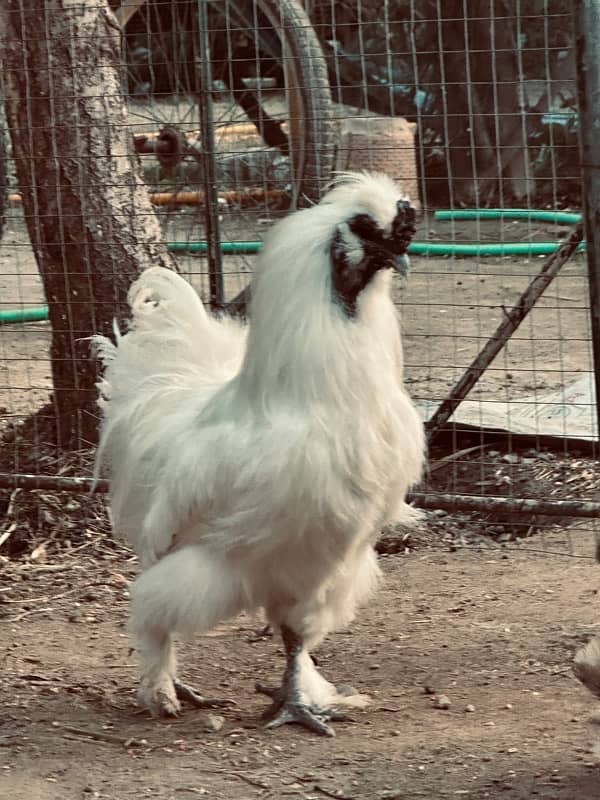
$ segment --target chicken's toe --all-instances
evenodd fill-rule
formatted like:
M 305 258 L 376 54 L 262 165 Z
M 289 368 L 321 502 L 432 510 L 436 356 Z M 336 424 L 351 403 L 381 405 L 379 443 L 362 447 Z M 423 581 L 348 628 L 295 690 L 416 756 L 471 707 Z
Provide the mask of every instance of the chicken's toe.
M 289 723 L 293 723 L 298 724 L 317 734 L 331 737 L 335 736 L 335 731 L 326 722 L 327 717 L 323 714 L 313 712 L 310 708 L 299 703 L 285 702 L 276 710 L 274 715 L 267 723 L 265 727 L 269 729 L 273 729 Z
M 227 699 L 215 698 L 207 698 L 199 694 L 193 689 L 186 684 L 176 679 L 174 685 L 176 695 L 179 700 L 187 701 L 199 708 L 220 708 L 235 705 L 235 701 Z
M 290 698 L 283 687 L 270 687 L 263 684 L 257 683 L 255 688 L 257 692 L 264 694 L 272 698 L 273 702 L 260 717 L 267 722 L 265 727 L 269 729 L 276 728 L 289 723 L 295 723 L 321 735 L 334 736 L 335 732 L 326 722 L 331 721 L 353 721 L 350 716 L 334 708 L 324 708 L 312 707 L 305 703 Z
M 266 685 L 260 682 L 255 682 L 255 692 L 266 695 L 270 697 L 275 701 L 279 699 L 280 701 L 280 706 L 283 702 L 284 698 L 284 692 L 282 687 L 275 687 Z
M 281 702 L 275 701 L 272 706 L 263 714 L 263 718 L 268 720 L 265 727 L 272 730 L 285 724 L 298 724 L 317 734 L 331 737 L 335 736 L 335 731 L 326 723 L 330 721 L 351 721 L 351 717 L 344 713 L 335 709 L 314 709 L 302 703 L 288 700 Z

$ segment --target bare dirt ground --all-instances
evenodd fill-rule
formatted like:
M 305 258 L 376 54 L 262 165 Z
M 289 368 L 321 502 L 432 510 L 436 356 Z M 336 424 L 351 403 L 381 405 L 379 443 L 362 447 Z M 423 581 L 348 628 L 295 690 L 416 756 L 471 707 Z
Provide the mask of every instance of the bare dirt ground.
M 351 683 L 374 698 L 370 709 L 355 714 L 352 722 L 336 724 L 337 737 L 325 740 L 292 726 L 269 733 L 258 722 L 266 700 L 252 691 L 255 680 L 276 681 L 283 668 L 283 651 L 277 639 L 255 637 L 262 620 L 244 616 L 181 648 L 180 669 L 183 676 L 205 692 L 234 698 L 238 706 L 215 715 L 187 707 L 176 721 L 154 721 L 135 707 L 135 659 L 129 652 L 125 631 L 127 585 L 135 567 L 126 552 L 106 541 L 63 556 L 58 564 L 3 563 L 1 585 L 0 796 L 14 800 L 71 800 L 75 798 L 186 798 L 320 800 L 326 796 L 357 800 L 433 798 L 593 800 L 600 792 L 599 730 L 591 721 L 596 703 L 574 679 L 569 665 L 574 649 L 591 634 L 600 632 L 597 607 L 598 569 L 590 560 L 543 557 L 506 550 L 447 552 L 434 546 L 382 559 L 385 576 L 383 587 L 348 632 L 329 636 L 317 653 L 322 672 L 339 682 Z M 448 696 L 449 709 L 435 708 L 440 694 Z

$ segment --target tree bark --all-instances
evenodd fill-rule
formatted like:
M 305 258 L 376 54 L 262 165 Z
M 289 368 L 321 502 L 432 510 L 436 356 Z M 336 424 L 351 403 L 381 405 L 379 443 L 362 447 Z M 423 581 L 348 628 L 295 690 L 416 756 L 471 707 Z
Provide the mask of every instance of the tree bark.
M 119 79 L 120 30 L 105 0 L 44 0 L 43 4 L 27 0 L 0 0 L 0 55 L 7 117 L 25 218 L 46 295 L 52 329 L 51 358 L 58 445 L 65 449 L 81 448 L 97 440 L 96 388 L 97 368 L 86 338 L 96 333 L 110 333 L 113 319 L 127 315 L 126 294 L 131 281 L 144 269 L 152 265 L 175 266 L 163 243 L 160 227 L 141 178 Z
M 440 60 L 443 70 L 448 113 L 446 118 L 447 136 L 441 126 L 441 120 L 430 119 L 431 126 L 444 135 L 451 185 L 451 203 L 484 206 L 495 200 L 502 203 L 507 199 L 523 200 L 533 189 L 529 165 L 527 146 L 523 133 L 522 104 L 517 57 L 517 35 L 513 6 L 504 0 L 468 0 L 444 0 L 441 25 L 442 45 Z
M 534 189 L 531 174 L 523 116 L 523 99 L 518 66 L 517 47 L 518 32 L 513 3 L 503 0 L 494 0 L 490 6 L 489 0 L 472 0 L 469 10 L 472 15 L 472 42 L 478 50 L 473 57 L 475 77 L 481 83 L 476 89 L 480 98 L 482 118 L 488 129 L 494 152 L 490 161 L 482 164 L 479 174 L 482 179 L 498 183 L 494 193 L 498 195 L 500 205 L 506 205 L 508 200 L 523 201 Z

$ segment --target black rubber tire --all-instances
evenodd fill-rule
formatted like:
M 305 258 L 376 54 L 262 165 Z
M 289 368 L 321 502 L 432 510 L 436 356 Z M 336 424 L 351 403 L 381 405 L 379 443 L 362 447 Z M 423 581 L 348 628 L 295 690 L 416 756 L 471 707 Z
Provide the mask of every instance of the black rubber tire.
M 290 154 L 292 205 L 306 205 L 319 199 L 325 184 L 330 179 L 335 157 L 335 141 L 331 95 L 326 61 L 311 21 L 298 0 L 214 0 L 210 4 L 216 14 L 225 15 L 216 23 L 221 32 L 231 23 L 234 31 L 247 32 L 256 46 L 251 61 L 264 57 L 279 65 L 277 70 L 282 73 L 287 103 L 287 114 L 274 120 L 272 136 L 267 136 L 266 126 L 262 131 L 263 139 L 268 146 L 279 146 L 282 152 Z M 143 80 L 138 74 L 140 85 L 148 84 L 151 93 L 158 92 L 156 96 L 189 92 L 191 97 L 198 92 L 196 60 L 200 56 L 198 50 L 197 20 L 194 16 L 192 0 L 184 3 L 179 27 L 173 27 L 174 19 L 161 17 L 170 6 L 157 0 L 148 0 L 138 11 L 146 16 L 133 15 L 128 33 L 133 43 L 137 34 L 144 35 L 144 21 L 157 48 L 158 60 L 154 69 L 147 70 Z M 244 108 L 240 86 L 225 82 L 237 95 L 243 112 L 258 127 L 251 110 Z M 177 58 L 169 60 L 166 56 L 173 41 L 178 41 Z M 256 107 L 257 97 L 250 91 L 245 94 L 250 107 Z M 168 123 L 178 128 L 179 120 L 160 120 L 156 124 L 161 128 Z M 172 67 L 166 85 L 162 83 L 166 63 Z M 287 117 L 288 135 L 282 133 L 281 123 Z M 152 48 L 149 38 L 141 50 Z M 166 27 L 161 34 L 157 30 L 163 23 Z M 266 110 L 261 107 L 264 125 Z M 161 36 L 165 37 L 161 55 Z M 216 66 L 221 65 L 228 62 L 221 59 Z
M 335 160 L 335 132 L 333 122 L 331 93 L 327 65 L 321 46 L 307 14 L 297 0 L 255 0 L 256 4 L 277 31 L 287 52 L 286 63 L 290 66 L 295 85 L 287 90 L 296 93 L 296 101 L 301 114 L 299 137 L 291 142 L 292 159 L 294 168 L 293 191 L 293 205 L 302 206 L 318 200 L 326 183 L 330 179 Z

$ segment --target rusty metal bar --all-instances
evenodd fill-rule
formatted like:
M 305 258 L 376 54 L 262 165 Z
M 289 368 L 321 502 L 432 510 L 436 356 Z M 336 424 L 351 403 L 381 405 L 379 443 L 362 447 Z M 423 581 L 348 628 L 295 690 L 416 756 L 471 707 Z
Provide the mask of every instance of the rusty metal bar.
M 213 310 L 221 309 L 224 301 L 224 286 L 220 234 L 216 164 L 215 126 L 213 113 L 211 52 L 208 25 L 207 0 L 198 0 L 199 44 L 200 64 L 199 62 L 200 78 L 199 111 L 203 158 L 205 209 L 205 218 L 209 280 L 210 304 Z
M 63 491 L 74 493 L 92 492 L 103 493 L 107 492 L 109 488 L 109 480 L 101 479 L 95 482 L 92 478 L 12 473 L 0 473 L 0 489 L 13 489 Z
M 499 512 L 533 514 L 562 517 L 600 518 L 600 501 L 553 500 L 499 497 L 495 496 L 483 497 L 475 495 L 457 495 L 434 492 L 413 492 L 408 494 L 407 501 L 425 509 L 443 509 L 449 511 Z M 109 489 L 109 480 L 100 479 L 94 483 L 93 478 L 56 476 L 46 475 L 0 473 L 0 488 L 9 489 L 60 491 L 75 493 L 106 493 Z
M 437 435 L 442 427 L 449 419 L 498 354 L 557 275 L 562 267 L 576 250 L 583 237 L 583 225 L 579 223 L 567 241 L 548 257 L 542 268 L 510 311 L 506 312 L 504 318 L 486 344 L 469 366 L 426 424 L 428 439 L 430 443 Z
M 510 498 L 491 496 L 484 497 L 475 495 L 457 495 L 432 492 L 415 492 L 409 494 L 407 499 L 418 507 L 426 509 L 442 509 L 450 512 L 461 511 L 473 511 L 483 513 L 496 513 L 500 512 L 545 515 L 549 516 L 566 517 L 600 518 L 600 502 L 592 501 L 555 500 L 516 498 Z

